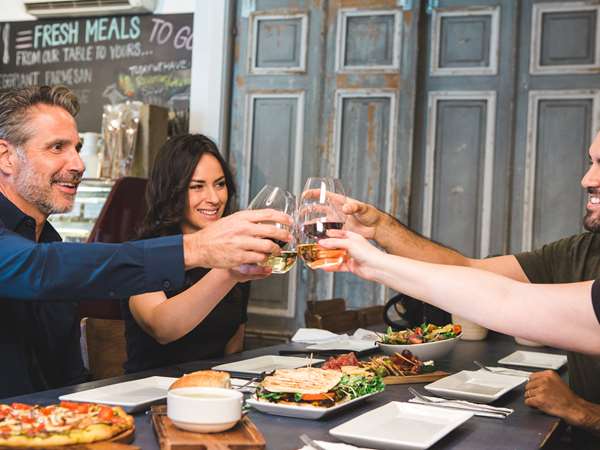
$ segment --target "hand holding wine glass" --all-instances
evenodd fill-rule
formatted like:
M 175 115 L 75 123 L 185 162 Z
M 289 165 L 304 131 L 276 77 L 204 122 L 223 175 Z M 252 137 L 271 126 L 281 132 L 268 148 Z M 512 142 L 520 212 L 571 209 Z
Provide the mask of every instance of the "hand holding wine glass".
M 332 178 L 322 177 L 312 177 L 307 180 L 304 188 L 298 213 L 299 236 L 298 253 L 307 265 L 312 269 L 340 266 L 344 262 L 346 255 L 346 249 L 326 249 L 318 244 L 319 240 L 327 238 L 327 230 L 334 229 L 341 230 L 344 224 L 345 216 L 341 210 L 345 197 L 341 181 Z
M 251 202 L 248 209 L 274 209 L 281 212 L 294 217 L 296 210 L 296 200 L 294 195 L 278 187 L 269 185 L 265 185 Z M 260 266 L 272 268 L 272 273 L 282 274 L 288 272 L 294 266 L 296 259 L 295 241 L 288 242 L 273 240 L 281 249 L 280 255 L 270 255 L 264 263 L 259 263 Z M 271 223 L 277 227 L 291 232 L 291 226 L 287 224 L 275 223 Z

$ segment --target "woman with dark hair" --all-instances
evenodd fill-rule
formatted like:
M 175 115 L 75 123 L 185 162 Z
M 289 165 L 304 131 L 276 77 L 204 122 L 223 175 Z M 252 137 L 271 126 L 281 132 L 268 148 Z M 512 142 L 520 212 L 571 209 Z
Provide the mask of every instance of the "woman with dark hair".
M 189 361 L 220 356 L 242 350 L 250 283 L 239 283 L 255 277 L 245 276 L 233 270 L 199 268 L 186 272 L 186 281 L 183 290 L 174 291 L 165 286 L 165 290 L 133 296 L 124 305 L 128 358 L 124 368 L 127 373 Z M 224 215 L 231 213 L 236 192 L 231 172 L 214 143 L 203 135 L 188 134 L 174 137 L 167 141 L 158 153 L 147 185 L 146 198 L 148 209 L 139 234 L 140 238 L 192 233 L 216 221 Z

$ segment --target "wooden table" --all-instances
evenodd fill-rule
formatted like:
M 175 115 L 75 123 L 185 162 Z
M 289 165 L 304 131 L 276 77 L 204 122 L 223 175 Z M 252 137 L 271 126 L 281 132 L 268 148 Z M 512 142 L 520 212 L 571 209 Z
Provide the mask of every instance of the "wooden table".
M 525 406 L 523 402 L 523 385 L 502 397 L 493 405 L 513 408 L 515 412 L 506 420 L 478 417 L 474 417 L 440 441 L 432 449 L 436 450 L 447 449 L 475 450 L 486 449 L 537 449 L 558 425 L 559 420 Z M 392 401 L 406 401 L 411 397 L 407 390 L 408 385 L 386 386 L 386 391 L 366 401 L 355 408 L 324 420 L 314 421 L 267 415 L 253 410 L 249 415 L 264 435 L 269 450 L 294 450 L 303 446 L 297 437 L 304 432 L 314 439 L 336 441 L 328 434 L 328 430 L 356 416 Z M 277 355 L 279 350 L 293 348 L 299 344 L 289 344 L 270 347 L 245 352 L 214 361 L 203 361 L 115 378 L 21 396 L 2 401 L 17 401 L 42 404 L 56 403 L 59 395 L 152 375 L 179 376 L 183 373 L 210 367 L 217 364 L 268 354 Z M 496 365 L 497 360 L 517 349 L 538 351 L 517 345 L 512 338 L 492 333 L 487 340 L 474 342 L 460 341 L 448 358 L 436 362 L 440 369 L 455 372 L 465 369 L 477 370 L 472 361 L 478 360 L 488 365 Z M 159 450 L 148 415 L 141 413 L 136 415 L 136 437 L 134 443 L 145 450 Z M 554 353 L 563 352 L 543 347 L 539 351 Z M 417 385 L 421 391 L 423 385 Z

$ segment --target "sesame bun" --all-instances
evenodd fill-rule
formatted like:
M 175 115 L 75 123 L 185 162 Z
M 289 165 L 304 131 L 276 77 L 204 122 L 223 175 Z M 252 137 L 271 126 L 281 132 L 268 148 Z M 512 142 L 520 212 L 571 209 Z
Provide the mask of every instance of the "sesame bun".
M 213 387 L 230 388 L 230 375 L 226 372 L 207 370 L 203 370 L 187 374 L 177 380 L 171 385 L 169 389 L 185 387 Z

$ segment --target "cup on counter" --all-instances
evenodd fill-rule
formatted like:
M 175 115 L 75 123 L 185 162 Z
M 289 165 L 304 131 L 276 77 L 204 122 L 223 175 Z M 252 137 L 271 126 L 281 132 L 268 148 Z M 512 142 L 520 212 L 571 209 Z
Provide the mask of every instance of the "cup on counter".
M 184 430 L 202 433 L 215 433 L 227 430 L 235 426 L 241 418 L 242 414 L 243 394 L 235 390 L 231 389 L 212 387 L 183 387 L 169 390 L 167 397 L 167 415 L 175 426 Z
M 462 333 L 461 338 L 464 340 L 474 341 L 486 339 L 488 333 L 488 329 L 477 324 L 471 321 L 465 319 L 458 315 L 452 314 L 452 323 L 461 325 L 462 329 Z

